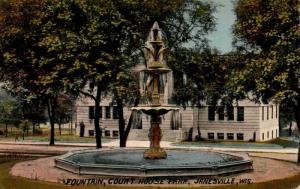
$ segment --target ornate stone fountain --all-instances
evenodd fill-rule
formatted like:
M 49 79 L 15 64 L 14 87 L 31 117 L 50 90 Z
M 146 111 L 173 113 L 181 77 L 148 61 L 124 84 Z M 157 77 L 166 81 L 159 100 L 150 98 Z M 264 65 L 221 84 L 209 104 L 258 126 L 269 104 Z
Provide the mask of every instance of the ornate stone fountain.
M 141 91 L 145 94 L 140 94 L 147 99 L 141 104 L 137 107 L 132 108 L 132 110 L 138 110 L 142 112 L 151 116 L 151 125 L 149 133 L 150 149 L 147 149 L 144 153 L 144 158 L 149 159 L 163 159 L 167 157 L 166 151 L 160 147 L 160 142 L 162 137 L 162 133 L 160 128 L 161 120 L 161 116 L 169 111 L 180 110 L 177 107 L 166 104 L 162 105 L 160 99 L 161 94 L 159 89 L 160 87 L 160 79 L 162 75 L 167 73 L 171 71 L 167 66 L 165 60 L 165 51 L 166 49 L 162 37 L 162 33 L 157 22 L 155 22 L 150 31 L 146 43 L 145 47 L 146 68 L 141 71 L 149 75 L 150 80 L 146 87 L 146 91 Z
M 162 37 L 162 33 L 156 21 L 151 29 L 145 45 L 146 64 L 144 69 L 140 70 L 141 75 L 147 74 L 148 81 L 145 86 L 141 91 L 144 101 L 136 107 L 132 108 L 132 111 L 141 111 L 146 114 L 151 116 L 151 125 L 149 133 L 150 148 L 145 150 L 141 149 L 135 149 L 119 148 L 113 149 L 83 150 L 73 151 L 66 154 L 55 159 L 55 167 L 81 175 L 94 175 L 115 176 L 138 177 L 172 177 L 176 176 L 180 177 L 185 176 L 209 176 L 234 173 L 252 169 L 252 160 L 245 154 L 236 154 L 210 151 L 182 149 L 167 149 L 168 153 L 160 147 L 160 142 L 162 138 L 162 134 L 160 126 L 161 122 L 161 116 L 170 111 L 176 111 L 180 109 L 175 106 L 170 105 L 166 99 L 161 97 L 166 95 L 161 90 L 161 85 L 165 85 L 161 78 L 172 70 L 167 67 L 164 56 L 165 48 Z

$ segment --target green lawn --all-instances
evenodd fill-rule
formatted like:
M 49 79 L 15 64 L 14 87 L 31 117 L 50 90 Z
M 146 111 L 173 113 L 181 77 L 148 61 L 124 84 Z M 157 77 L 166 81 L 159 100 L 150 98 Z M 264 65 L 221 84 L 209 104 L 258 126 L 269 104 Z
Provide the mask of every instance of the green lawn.
M 74 135 L 75 130 L 73 130 L 73 134 L 71 136 L 70 131 L 70 129 L 63 128 L 60 136 L 59 131 L 60 130 L 56 129 L 55 130 L 55 141 L 60 142 L 69 143 L 73 142 L 80 143 L 95 143 L 95 137 L 82 137 L 76 136 Z M 49 142 L 50 137 L 50 132 L 47 126 L 43 126 L 39 128 L 36 129 L 40 132 L 32 136 L 32 130 L 30 129 L 27 136 L 27 132 L 24 133 L 24 141 L 43 142 Z M 5 135 L 0 135 L 0 141 L 15 141 L 16 135 L 18 136 L 18 141 L 23 141 L 22 136 L 22 131 L 13 126 L 10 126 L 8 130 L 8 137 L 5 137 Z M 114 139 L 108 138 L 102 137 L 102 141 L 104 142 L 108 142 Z
M 55 136 L 55 141 L 60 142 L 69 143 L 73 142 L 80 143 L 95 143 L 95 137 L 81 137 L 70 135 L 63 135 L 61 136 Z M 35 137 L 25 137 L 25 140 L 28 141 L 49 141 L 49 137 L 42 136 L 42 137 L 37 136 Z M 103 138 L 102 136 L 102 142 L 108 142 L 112 140 L 114 139 L 108 138 Z
M 297 143 L 293 141 L 289 141 L 284 139 L 278 138 L 272 140 L 263 142 L 256 142 L 238 141 L 223 141 L 213 140 L 195 141 L 187 141 L 176 143 L 179 145 L 203 145 L 208 144 L 206 145 L 211 145 L 215 144 L 218 145 L 218 144 L 226 146 L 227 145 L 237 145 L 244 146 L 242 145 L 248 146 L 248 145 L 262 146 L 262 147 L 266 145 L 266 144 L 277 145 L 278 145 L 285 148 L 287 147 L 296 148 L 298 147 L 298 143 Z
M 57 142 L 70 143 L 74 142 L 75 143 L 95 143 L 95 138 L 93 137 L 80 137 L 72 135 L 60 135 L 62 136 L 56 135 L 55 137 L 55 141 Z M 45 136 L 44 135 L 40 136 L 25 136 L 24 141 L 43 142 L 48 142 L 49 140 L 49 136 Z M 0 141 L 15 141 L 15 137 L 13 136 L 6 137 L 2 136 L 0 137 Z M 103 138 L 102 136 L 102 142 L 108 142 L 114 139 L 109 138 Z M 19 137 L 18 141 L 23 141 L 22 138 L 23 137 Z
M 104 186 L 106 187 L 100 186 L 74 186 L 72 187 L 54 183 L 44 182 L 16 177 L 10 175 L 9 172 L 10 169 L 16 161 L 0 160 L 0 189 L 52 189 L 56 188 L 61 189 L 68 189 L 72 188 L 81 189 L 85 188 L 92 189 L 96 188 L 99 189 L 121 189 L 130 188 L 134 189 L 145 188 L 149 188 L 154 189 L 160 187 L 143 187 L 145 186 L 138 187 L 118 186 L 120 187 L 112 186 Z M 292 177 L 280 180 L 276 180 L 269 182 L 261 183 L 257 184 L 243 185 L 232 185 L 213 187 L 200 187 L 203 188 L 228 189 L 293 189 L 300 185 L 300 173 L 299 175 Z M 175 188 L 176 187 L 161 187 L 165 189 Z M 185 187 L 188 188 L 190 187 Z
M 46 136 L 48 136 L 50 133 L 49 127 L 46 125 L 41 125 L 40 127 L 36 126 L 35 129 L 35 135 Z M 7 128 L 8 133 L 6 134 L 11 137 L 15 137 L 16 135 L 21 136 L 23 132 L 21 128 L 16 128 L 16 127 L 12 125 L 8 125 L 8 130 Z M 32 127 L 28 128 L 30 129 L 24 131 L 25 136 L 32 136 Z M 2 125 L 4 124 L 0 124 L 0 131 L 3 133 L 0 137 L 4 137 L 5 135 L 5 126 Z M 70 134 L 70 129 L 64 128 L 62 128 L 62 133 L 63 135 Z M 56 127 L 55 132 L 56 135 L 60 134 L 59 133 L 59 131 Z M 73 129 L 73 134 L 75 131 L 73 127 Z
M 276 139 L 264 142 L 264 143 L 275 144 L 279 145 L 283 147 L 289 147 L 296 148 L 298 147 L 298 143 L 296 142 L 283 139 L 279 138 L 276 138 Z

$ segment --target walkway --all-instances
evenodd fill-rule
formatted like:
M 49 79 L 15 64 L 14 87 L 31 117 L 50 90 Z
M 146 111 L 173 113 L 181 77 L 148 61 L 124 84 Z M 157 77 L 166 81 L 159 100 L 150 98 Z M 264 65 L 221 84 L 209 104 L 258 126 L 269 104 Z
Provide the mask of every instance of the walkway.
M 52 154 L 61 154 L 71 150 L 77 150 L 91 148 L 95 148 L 95 144 L 89 143 L 66 143 L 56 142 L 54 146 L 49 146 L 47 142 L 34 142 L 20 141 L 18 142 L 0 142 L 0 153 L 13 151 L 20 152 L 35 153 L 42 152 Z M 181 148 L 190 149 L 209 150 L 235 152 L 261 153 L 270 153 L 270 156 L 274 155 L 274 153 L 279 154 L 290 154 L 295 155 L 298 153 L 298 149 L 294 148 L 266 149 L 268 148 L 235 148 L 229 147 L 231 148 L 221 147 L 212 147 L 192 146 L 176 145 L 171 142 L 163 141 L 162 140 L 161 145 L 164 148 Z M 149 141 L 134 141 L 132 140 L 127 142 L 127 147 L 144 148 L 150 147 Z M 109 142 L 103 143 L 103 148 L 115 147 L 119 147 L 119 140 L 114 140 Z
M 162 141 L 160 145 L 164 148 L 177 148 L 211 150 L 231 152 L 247 152 L 253 161 L 254 163 L 254 172 L 244 173 L 235 177 L 238 179 L 249 178 L 254 182 L 261 182 L 288 177 L 299 174 L 300 168 L 298 165 L 290 162 L 296 162 L 297 156 L 297 149 L 292 148 L 280 149 L 258 149 L 226 148 L 205 147 L 177 146 L 174 145 L 170 142 Z M 11 171 L 12 175 L 35 179 L 54 182 L 62 182 L 61 179 L 68 178 L 83 178 L 80 176 L 54 168 L 54 157 L 47 157 L 45 158 L 39 159 L 32 161 L 24 161 L 15 165 Z M 67 151 L 74 150 L 86 149 L 90 148 L 94 149 L 96 145 L 89 143 L 61 143 L 57 142 L 55 146 L 49 146 L 47 142 L 0 142 L 0 154 L 11 153 L 37 154 L 46 155 L 58 155 L 66 153 Z M 127 147 L 132 148 L 132 147 L 139 148 L 145 148 L 149 146 L 149 141 L 127 141 Z M 118 147 L 119 143 L 117 139 L 103 144 L 103 148 L 113 148 Z M 278 160 L 285 160 L 283 161 L 276 161 Z

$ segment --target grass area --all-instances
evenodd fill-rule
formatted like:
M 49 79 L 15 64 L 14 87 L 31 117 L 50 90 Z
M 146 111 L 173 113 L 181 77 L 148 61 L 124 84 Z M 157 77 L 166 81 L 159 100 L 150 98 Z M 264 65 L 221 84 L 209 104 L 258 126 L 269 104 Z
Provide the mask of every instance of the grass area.
M 207 144 L 214 144 L 231 145 L 248 145 L 263 146 L 267 144 L 279 145 L 280 146 L 285 148 L 287 147 L 296 148 L 298 147 L 298 143 L 296 142 L 278 138 L 272 140 L 263 142 L 257 142 L 239 141 L 231 141 L 213 140 L 195 141 L 188 141 L 180 142 L 177 144 L 182 145 L 188 145 Z
M 70 143 L 74 142 L 75 143 L 95 143 L 95 138 L 93 137 L 82 137 L 71 135 L 60 135 L 62 136 L 56 135 L 55 137 L 55 141 L 57 142 Z M 40 136 L 25 136 L 24 141 L 30 142 L 28 141 L 39 142 L 49 142 L 49 136 L 45 136 L 44 135 Z M 0 136 L 0 141 L 15 141 L 15 137 L 13 136 L 6 137 L 2 136 L 1 138 Z M 114 140 L 111 138 L 106 138 L 102 137 L 102 142 L 108 142 Z M 20 141 L 23 141 L 21 136 L 17 139 Z
M 60 142 L 69 143 L 73 142 L 80 143 L 95 143 L 95 137 L 80 137 L 72 135 L 62 135 L 60 136 L 55 136 L 55 141 Z M 35 137 L 26 137 L 25 140 L 30 141 L 36 141 L 40 142 L 49 141 L 49 137 L 41 137 L 37 136 Z M 112 140 L 114 139 L 108 138 L 103 138 L 102 136 L 102 142 L 108 142 Z
M 50 130 L 48 126 L 46 125 L 35 126 L 35 135 L 43 136 L 47 136 L 50 134 Z M 15 126 L 9 125 L 7 130 L 8 132 L 8 136 L 12 136 L 15 137 L 16 135 L 21 136 L 22 136 L 23 132 L 21 128 L 16 128 Z M 70 128 L 62 128 L 61 130 L 61 134 L 64 135 L 70 135 L 71 133 L 71 132 Z M 28 128 L 30 129 L 24 131 L 25 136 L 32 136 L 32 127 Z M 1 134 L 0 137 L 3 137 L 5 134 L 5 129 L 0 123 L 0 131 L 2 132 L 2 136 Z M 55 128 L 55 135 L 59 135 L 59 129 L 57 128 Z M 73 127 L 73 132 L 74 134 L 75 130 Z
M 0 160 L 0 189 L 55 189 L 53 188 L 62 189 L 70 189 L 70 186 L 66 186 L 62 184 L 45 182 L 35 180 L 31 180 L 18 177 L 11 176 L 9 173 L 10 169 L 17 161 Z M 212 187 L 197 187 L 199 188 L 204 188 L 227 189 L 293 189 L 297 187 L 300 183 L 300 174 L 289 178 L 262 183 L 245 185 L 232 185 Z M 98 186 L 74 186 L 71 188 L 81 189 L 85 188 L 92 189 L 96 188 L 99 189 L 123 189 L 128 188 L 135 189 L 146 188 L 157 189 L 160 187 L 148 187 L 142 186 L 138 187 L 118 186 L 113 186 L 105 185 L 107 186 L 102 186 L 96 185 Z M 161 188 L 167 189 L 176 188 L 174 187 L 165 187 L 165 186 Z M 189 186 L 185 188 L 190 188 Z
M 298 143 L 296 142 L 283 139 L 279 138 L 274 139 L 269 141 L 267 141 L 263 143 L 275 144 L 279 145 L 285 148 L 287 147 L 296 148 L 298 147 Z
M 95 137 L 83 137 L 75 136 L 74 134 L 75 130 L 73 130 L 73 135 L 70 134 L 70 129 L 64 128 L 62 128 L 61 133 L 62 135 L 59 134 L 59 131 L 56 127 L 55 132 L 55 141 L 58 142 L 70 143 L 74 142 L 79 143 L 95 143 Z M 50 137 L 50 132 L 48 127 L 46 126 L 42 126 L 36 129 L 40 132 L 32 136 L 32 130 L 30 129 L 27 136 L 27 132 L 24 133 L 24 141 L 43 142 L 49 142 Z M 5 137 L 5 135 L 0 135 L 0 141 L 15 141 L 16 135 L 18 136 L 18 141 L 23 141 L 22 133 L 21 130 L 13 126 L 10 126 L 8 130 L 8 137 Z M 108 138 L 102 137 L 102 142 L 108 142 L 114 139 Z

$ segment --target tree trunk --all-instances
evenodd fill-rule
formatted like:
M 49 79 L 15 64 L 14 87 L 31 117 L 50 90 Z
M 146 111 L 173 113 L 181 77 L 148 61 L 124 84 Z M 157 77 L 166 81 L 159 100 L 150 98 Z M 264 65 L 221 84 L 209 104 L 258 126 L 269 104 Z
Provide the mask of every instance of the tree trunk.
M 5 123 L 6 128 L 5 131 L 5 137 L 9 136 L 8 135 L 8 125 L 6 121 Z
M 201 139 L 200 123 L 199 121 L 200 117 L 200 107 L 198 107 L 197 111 L 198 109 L 197 116 L 197 130 L 198 136 L 197 140 L 200 141 Z
M 35 132 L 35 123 L 33 123 L 32 126 L 32 136 L 34 136 Z
M 123 137 L 124 143 L 124 147 L 126 147 L 126 143 L 129 135 L 129 133 L 131 129 L 133 121 L 133 114 L 131 111 L 131 114 L 125 130 L 124 133 L 124 139 Z M 140 97 L 138 94 L 136 100 L 135 98 L 134 106 L 138 106 Z M 119 116 L 120 118 L 120 115 Z M 124 121 L 124 118 L 123 119 Z M 124 124 L 125 126 L 125 123 Z
M 296 121 L 298 129 L 298 134 L 300 131 L 300 114 L 299 116 L 300 112 L 297 112 L 298 116 L 296 117 Z M 298 154 L 297 163 L 300 163 L 300 135 L 299 137 L 298 150 Z
M 29 136 L 29 124 L 26 128 L 26 136 Z
M 102 134 L 102 128 L 101 130 L 99 122 L 100 116 L 100 109 L 101 93 L 101 85 L 99 84 L 97 84 L 97 89 L 96 98 L 94 99 L 95 101 L 95 106 L 94 119 L 95 133 L 96 143 L 96 147 L 97 149 L 102 148 L 102 144 L 101 140 Z
M 299 136 L 298 150 L 298 154 L 297 163 L 300 163 L 300 138 Z M 298 126 L 298 132 L 300 132 L 300 115 L 297 119 L 296 117 L 297 128 Z
M 125 131 L 124 132 L 124 147 L 126 147 L 126 143 L 128 138 L 129 133 L 131 129 L 133 121 L 133 113 L 131 113 L 127 126 Z
M 124 119 L 123 104 L 122 99 L 117 95 L 119 94 L 116 94 L 117 98 L 117 106 L 119 118 L 119 133 L 120 143 L 120 147 L 126 147 L 126 143 L 124 135 L 125 133 L 125 123 Z
M 297 162 L 299 165 L 300 161 L 300 137 L 299 139 L 298 150 L 298 155 Z
M 72 136 L 72 132 L 73 118 L 73 108 L 72 111 L 70 123 L 71 124 L 70 127 L 70 133 Z
M 289 127 L 289 136 L 293 135 L 292 134 L 292 122 L 291 120 Z
M 300 101 L 298 101 L 298 105 L 294 113 L 295 115 L 295 119 L 297 124 L 298 132 L 299 134 L 300 132 L 300 103 L 299 105 Z M 299 137 L 298 152 L 297 164 L 298 163 L 300 163 L 300 135 Z
M 55 145 L 55 141 L 54 137 L 55 133 L 54 134 L 55 128 L 55 115 L 56 103 L 56 99 L 57 101 L 56 97 L 49 97 L 47 105 L 48 110 L 48 114 L 50 123 L 50 140 L 49 145 Z
M 61 121 L 59 121 L 59 134 L 61 137 Z

